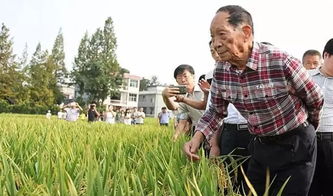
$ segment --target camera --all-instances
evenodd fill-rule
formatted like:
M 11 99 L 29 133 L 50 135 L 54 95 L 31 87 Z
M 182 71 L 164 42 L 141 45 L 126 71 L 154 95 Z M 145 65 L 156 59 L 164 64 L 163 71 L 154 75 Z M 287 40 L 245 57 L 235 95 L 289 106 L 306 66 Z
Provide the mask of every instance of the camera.
M 172 88 L 178 88 L 179 92 L 179 94 L 186 94 L 187 93 L 187 89 L 185 85 L 180 85 L 176 86 L 169 86 Z

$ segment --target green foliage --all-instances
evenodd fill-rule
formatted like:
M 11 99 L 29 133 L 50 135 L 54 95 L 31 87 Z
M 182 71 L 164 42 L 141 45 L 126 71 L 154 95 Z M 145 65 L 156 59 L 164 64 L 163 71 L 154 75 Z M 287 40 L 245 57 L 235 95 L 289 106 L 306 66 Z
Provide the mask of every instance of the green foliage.
M 24 76 L 20 70 L 19 64 L 16 60 L 12 50 L 13 50 L 13 43 L 9 36 L 9 29 L 2 23 L 0 34 L 0 99 L 7 100 L 14 103 L 22 102 L 22 93 L 24 93 L 24 88 L 23 84 L 24 80 Z
M 20 195 L 224 195 L 218 189 L 218 175 L 221 171 L 219 167 L 208 160 L 204 159 L 197 163 L 191 163 L 185 157 L 181 149 L 187 138 L 182 138 L 177 142 L 171 142 L 172 132 L 172 127 L 162 127 L 158 125 L 156 119 L 146 119 L 144 126 L 131 126 L 120 124 L 111 125 L 102 122 L 88 123 L 86 121 L 70 122 L 59 120 L 54 117 L 49 120 L 43 116 L 17 115 L 0 115 L 0 189 L 2 194 L 7 195 L 15 194 Z
M 112 19 L 109 17 L 106 21 L 103 29 L 98 28 L 94 34 L 89 39 L 88 33 L 85 34 L 80 43 L 72 74 L 75 84 L 77 85 L 79 94 L 88 96 L 87 102 L 94 100 L 104 101 L 108 96 L 112 96 L 117 90 L 122 83 L 122 75 L 125 70 L 120 67 L 117 60 L 115 50 L 116 52 L 116 38 L 114 32 Z
M 11 113 L 30 114 L 47 114 L 45 113 L 49 110 L 51 110 L 51 113 L 55 114 L 61 109 L 57 106 L 49 106 L 32 104 L 26 103 L 10 104 L 3 100 L 0 100 L 0 113 Z
M 56 83 L 56 79 L 54 74 L 55 66 L 50 58 L 49 59 L 48 51 L 43 51 L 40 44 L 38 44 L 36 50 L 33 55 L 28 69 L 28 74 L 29 78 L 28 82 L 30 91 L 30 100 L 34 103 L 40 105 L 53 105 L 55 102 L 55 98 L 54 93 L 52 88 Z
M 149 79 L 144 78 L 140 80 L 140 91 L 144 91 L 147 90 L 149 85 L 150 81 Z

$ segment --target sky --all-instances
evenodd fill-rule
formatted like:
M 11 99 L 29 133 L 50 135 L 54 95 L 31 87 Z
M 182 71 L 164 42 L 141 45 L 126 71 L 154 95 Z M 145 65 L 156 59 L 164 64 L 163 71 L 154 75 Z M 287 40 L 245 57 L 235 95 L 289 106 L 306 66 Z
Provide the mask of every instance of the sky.
M 61 27 L 64 38 L 65 59 L 66 67 L 71 70 L 81 40 L 86 31 L 90 35 L 94 33 L 97 28 L 103 28 L 105 20 L 109 17 L 113 18 L 115 34 L 117 38 L 117 59 L 121 67 L 128 69 L 131 74 L 149 79 L 153 76 L 157 76 L 160 83 L 174 84 L 173 71 L 179 64 L 189 64 L 194 67 L 197 77 L 208 72 L 214 68 L 214 62 L 211 56 L 208 43 L 210 39 L 210 23 L 217 9 L 226 5 L 240 5 L 252 14 L 254 24 L 255 40 L 269 42 L 300 59 L 306 50 L 311 49 L 322 51 L 326 42 L 333 37 L 332 13 L 333 1 L 329 0 L 236 0 L 107 0 L 0 0 L 1 9 L 0 16 L 0 23 L 4 23 L 10 30 L 10 34 L 14 44 L 14 53 L 21 55 L 27 43 L 29 56 L 35 51 L 37 44 L 41 43 L 42 48 L 51 51 L 56 37 Z

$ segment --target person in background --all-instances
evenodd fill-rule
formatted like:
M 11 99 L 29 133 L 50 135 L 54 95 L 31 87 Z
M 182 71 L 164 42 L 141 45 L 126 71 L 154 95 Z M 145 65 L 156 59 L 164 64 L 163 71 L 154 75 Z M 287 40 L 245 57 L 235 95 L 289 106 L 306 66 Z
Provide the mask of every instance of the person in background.
M 192 136 L 194 129 L 196 124 L 202 115 L 204 110 L 199 110 L 192 107 L 184 103 L 180 103 L 176 101 L 176 96 L 180 94 L 179 88 L 173 87 L 166 87 L 162 92 L 163 100 L 166 106 L 169 110 L 176 111 L 181 114 L 188 114 L 188 118 L 192 123 L 191 132 L 190 130 Z M 187 92 L 185 95 L 187 98 L 195 100 L 202 100 L 204 96 L 202 91 L 200 89 L 195 83 L 194 70 L 192 66 L 186 64 L 182 64 L 177 67 L 174 72 L 174 77 L 178 85 L 185 85 Z M 180 120 L 176 128 L 173 139 L 175 139 L 180 135 L 186 131 L 182 129 L 186 126 L 187 120 Z
M 116 112 L 113 111 L 113 106 L 111 105 L 110 104 L 108 108 L 107 106 L 107 109 L 104 114 L 104 118 L 105 122 L 106 122 L 110 124 L 115 124 Z
M 123 120 L 124 124 L 129 125 L 133 124 L 132 123 L 132 114 L 130 109 L 128 107 L 125 111 Z
M 90 107 L 87 113 L 88 121 L 88 122 L 92 122 L 97 121 L 100 115 L 98 111 L 96 109 L 96 105 L 97 104 L 93 103 L 89 105 L 91 106 Z
M 315 50 L 307 50 L 303 55 L 302 62 L 303 66 L 308 70 L 316 69 L 317 67 L 321 65 L 321 55 L 319 51 Z
M 136 124 L 135 118 L 136 119 L 135 115 L 138 111 L 138 108 L 136 107 L 135 106 L 132 110 L 131 117 L 131 124 L 134 125 Z
M 138 110 L 140 111 L 136 111 L 134 114 L 135 122 L 135 124 L 139 125 L 143 125 L 144 123 L 145 114 L 142 107 Z
M 64 106 L 64 110 L 66 111 L 66 120 L 69 121 L 74 122 L 78 119 L 80 112 L 81 111 L 83 110 L 78 103 L 74 102 L 71 102 L 71 103 Z
M 309 196 L 333 196 L 333 187 L 332 189 L 333 181 L 333 39 L 330 39 L 326 44 L 323 51 L 323 59 L 324 61 L 322 66 L 312 72 L 311 73 L 313 80 L 320 86 L 322 91 L 324 95 L 324 100 L 323 111 L 320 123 L 316 133 L 318 146 L 317 151 L 317 158 L 316 167 L 312 184 L 310 189 Z
M 311 184 L 315 166 L 317 145 L 315 135 L 315 130 L 318 126 L 323 102 L 323 96 L 319 87 L 314 82 L 298 60 L 284 51 L 272 46 L 260 43 L 254 41 L 254 29 L 251 14 L 240 6 L 234 5 L 220 7 L 212 21 L 210 28 L 213 46 L 219 55 L 220 59 L 216 66 L 211 87 L 211 104 L 199 121 L 196 127 L 195 133 L 191 140 L 184 145 L 184 151 L 189 160 L 195 161 L 200 159 L 197 153 L 201 143 L 205 140 L 209 140 L 218 127 L 220 121 L 224 119 L 227 114 L 227 109 L 229 102 L 233 104 L 247 121 L 248 129 L 255 137 L 249 144 L 249 149 L 251 156 L 246 175 L 258 195 L 265 195 L 267 171 L 270 170 L 271 183 L 268 195 L 277 195 L 285 182 L 289 180 L 283 191 L 282 195 L 307 195 Z
M 162 126 L 168 126 L 170 118 L 170 113 L 168 112 L 166 107 L 162 107 L 161 110 L 162 111 L 158 114 L 159 124 Z
M 46 118 L 48 119 L 52 119 L 51 118 L 52 115 L 50 110 L 49 109 L 46 115 Z

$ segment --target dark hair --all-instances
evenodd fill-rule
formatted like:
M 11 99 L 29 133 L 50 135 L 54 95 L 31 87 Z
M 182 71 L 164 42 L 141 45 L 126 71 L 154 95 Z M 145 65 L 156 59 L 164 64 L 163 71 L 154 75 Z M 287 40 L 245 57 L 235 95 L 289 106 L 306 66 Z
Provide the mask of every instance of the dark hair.
M 166 109 L 166 107 L 162 107 L 161 109 L 164 110 L 162 109 Z
M 319 51 L 311 49 L 312 50 L 308 50 L 303 54 L 302 61 L 304 64 L 304 60 L 305 56 L 316 56 L 316 55 L 320 57 L 321 57 L 321 55 Z
M 204 74 L 200 76 L 198 80 L 199 81 L 203 79 L 204 81 L 205 79 L 205 74 Z
M 260 42 L 261 44 L 273 46 L 274 45 L 269 42 L 267 42 L 263 41 L 265 42 Z
M 245 23 L 251 26 L 253 35 L 254 33 L 254 31 L 252 17 L 250 13 L 248 11 L 241 7 L 237 5 L 227 5 L 229 6 L 224 6 L 218 9 L 216 13 L 222 12 L 226 12 L 230 15 L 228 21 L 228 23 L 234 27 L 238 27 L 240 24 Z
M 177 75 L 182 74 L 185 70 L 189 71 L 193 76 L 195 73 L 193 67 L 189 65 L 185 64 L 182 64 L 180 65 L 175 69 L 174 73 L 174 77 L 176 80 L 177 76 Z
M 330 55 L 332 55 L 333 53 L 333 38 L 329 40 L 326 44 L 323 51 L 323 54 L 322 54 L 324 58 L 324 54 L 325 52 L 329 54 Z

